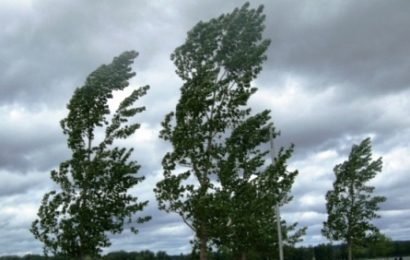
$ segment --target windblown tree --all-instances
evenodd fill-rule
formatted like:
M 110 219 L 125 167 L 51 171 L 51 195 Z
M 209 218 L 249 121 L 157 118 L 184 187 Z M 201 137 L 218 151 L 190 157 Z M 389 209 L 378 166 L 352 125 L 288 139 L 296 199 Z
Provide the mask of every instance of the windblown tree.
M 123 90 L 129 85 L 129 81 L 135 74 L 130 67 L 138 54 L 133 51 L 128 51 L 113 59 L 111 64 L 101 66 L 89 75 L 84 85 L 76 89 L 67 107 L 69 111 L 68 116 L 61 121 L 62 129 L 68 140 L 68 146 L 72 153 L 72 158 L 61 163 L 59 169 L 51 171 L 51 178 L 60 188 L 45 194 L 38 212 L 38 219 L 33 222 L 31 230 L 35 237 L 43 243 L 45 252 L 80 259 L 86 256 L 97 257 L 103 247 L 107 247 L 111 244 L 107 233 L 121 233 L 124 225 L 128 224 L 134 232 L 138 232 L 135 224 L 147 221 L 150 217 L 138 217 L 134 214 L 142 210 L 149 201 L 139 202 L 137 197 L 127 191 L 144 179 L 136 175 L 140 167 L 137 162 L 129 159 L 133 149 L 116 146 L 116 140 L 129 138 L 139 127 L 138 123 L 127 123 L 133 116 L 145 110 L 145 107 L 137 107 L 133 104 L 148 91 L 149 86 L 141 87 L 135 90 L 121 102 L 115 112 L 111 113 L 107 102 L 113 95 L 113 91 Z
M 220 198 L 219 208 L 214 209 L 219 212 L 219 219 L 225 222 L 219 225 L 220 230 L 215 235 L 216 244 L 230 249 L 236 258 L 244 260 L 251 254 L 257 254 L 260 258 L 275 257 L 278 247 L 276 218 L 274 208 L 276 204 L 282 205 L 290 201 L 289 193 L 298 171 L 288 171 L 286 163 L 293 151 L 293 146 L 287 149 L 280 148 L 273 165 L 266 166 L 266 157 L 269 151 L 262 150 L 263 144 L 268 143 L 270 138 L 275 138 L 276 132 L 270 137 L 269 111 L 265 111 L 249 117 L 241 123 L 237 125 L 230 136 L 226 141 L 226 155 L 219 165 L 220 170 L 218 176 L 220 183 L 220 188 L 216 188 L 216 196 Z M 297 223 L 288 226 L 285 221 L 281 221 L 282 236 L 287 244 L 292 245 L 300 240 L 301 236 L 305 233 L 305 228 L 295 230 Z M 222 218 L 221 213 L 225 214 Z
M 295 174 L 270 168 L 258 179 L 259 184 L 248 187 L 249 178 L 264 164 L 265 152 L 251 153 L 257 151 L 259 145 L 269 140 L 268 128 L 269 112 L 265 111 L 252 117 L 251 110 L 247 106 L 248 99 L 256 90 L 251 84 L 261 70 L 263 61 L 267 59 L 265 53 L 271 41 L 262 38 L 265 18 L 262 5 L 256 9 L 250 9 L 248 3 L 232 12 L 206 22 L 200 22 L 189 32 L 185 43 L 174 51 L 171 57 L 177 67 L 176 71 L 183 81 L 180 99 L 174 112 L 169 113 L 162 124 L 163 128 L 159 136 L 172 144 L 173 150 L 165 155 L 163 159 L 164 179 L 159 182 L 155 190 L 160 209 L 179 214 L 183 220 L 194 232 L 199 243 L 200 259 L 206 259 L 209 242 L 217 239 L 222 242 L 226 241 L 221 233 L 234 218 L 230 214 L 242 214 L 239 209 L 225 207 L 236 198 L 238 207 L 241 197 L 231 197 L 242 188 L 247 200 L 255 195 L 260 203 L 270 204 L 270 218 L 272 214 L 272 201 L 276 201 L 288 191 Z M 238 148 L 234 143 L 240 139 L 245 143 Z M 286 176 L 281 184 L 277 184 L 278 179 Z M 264 187 L 268 187 L 262 192 L 256 192 Z M 284 162 L 276 167 L 284 167 Z M 252 227 L 250 222 L 246 229 Z M 267 203 L 262 198 L 267 198 Z
M 326 206 L 327 208 L 328 217 L 322 230 L 323 235 L 332 240 L 346 242 L 348 247 L 348 259 L 352 260 L 352 250 L 355 245 L 359 245 L 369 238 L 376 236 L 379 230 L 370 222 L 374 219 L 380 217 L 377 213 L 379 203 L 384 202 L 386 197 L 378 196 L 371 196 L 375 188 L 365 184 L 377 175 L 376 174 L 382 170 L 382 159 L 373 160 L 372 157 L 370 137 L 362 141 L 359 145 L 353 145 L 348 160 L 335 166 L 334 171 L 336 179 L 333 185 L 333 190 L 327 192 L 326 196 L 327 202 Z

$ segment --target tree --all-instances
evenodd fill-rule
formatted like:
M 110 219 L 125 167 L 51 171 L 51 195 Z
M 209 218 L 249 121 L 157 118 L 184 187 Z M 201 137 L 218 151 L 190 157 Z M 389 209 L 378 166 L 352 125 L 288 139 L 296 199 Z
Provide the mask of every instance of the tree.
M 313 248 L 315 260 L 324 260 L 335 259 L 334 254 L 335 256 L 334 247 L 330 244 L 319 244 Z
M 207 259 L 208 242 L 220 237 L 229 220 L 230 215 L 238 216 L 240 209 L 227 211 L 225 207 L 234 200 L 243 201 L 241 197 L 232 198 L 231 195 L 242 188 L 246 199 L 256 195 L 255 191 L 261 188 L 262 182 L 258 187 L 247 184 L 252 174 L 258 172 L 264 163 L 264 152 L 258 152 L 253 159 L 246 157 L 257 150 L 259 145 L 269 140 L 268 128 L 269 112 L 265 111 L 250 117 L 251 110 L 247 106 L 247 101 L 256 90 L 251 84 L 261 70 L 263 61 L 267 58 L 265 54 L 270 42 L 262 37 L 264 18 L 262 5 L 256 9 L 250 9 L 248 3 L 238 9 L 206 22 L 200 22 L 189 32 L 185 43 L 174 51 L 171 57 L 177 68 L 176 72 L 184 82 L 181 88 L 181 97 L 174 111 L 165 117 L 160 137 L 172 144 L 173 150 L 165 155 L 163 159 L 164 179 L 157 183 L 155 190 L 160 209 L 179 214 L 183 220 L 194 232 L 199 243 L 200 259 Z M 286 171 L 273 173 L 271 168 L 265 176 L 269 176 L 271 182 L 269 188 L 277 192 L 280 185 L 276 185 L 275 179 L 284 175 Z M 278 194 L 268 193 L 264 198 L 271 196 L 270 201 L 279 199 Z M 241 140 L 245 143 L 239 147 L 235 146 L 237 140 Z M 286 181 L 292 182 L 294 174 L 285 174 L 291 176 Z M 257 195 L 262 196 L 267 189 Z M 255 131 L 254 135 L 247 133 Z M 229 192 L 222 192 L 229 188 Z M 232 165 L 236 166 L 229 170 Z M 266 179 L 261 177 L 261 181 Z
M 270 121 L 269 111 L 266 110 L 253 116 L 247 117 L 244 121 L 237 125 L 226 141 L 226 156 L 219 163 L 218 177 L 221 186 L 216 188 L 215 196 L 221 198 L 220 203 L 214 212 L 219 212 L 219 216 L 223 214 L 219 232 L 215 234 L 216 244 L 220 244 L 232 250 L 237 258 L 244 259 L 252 252 L 257 252 L 260 257 L 264 256 L 269 257 L 278 249 L 276 218 L 274 207 L 278 203 L 282 205 L 290 201 L 289 193 L 298 171 L 288 171 L 286 163 L 293 151 L 293 146 L 287 149 L 281 148 L 272 165 L 266 166 L 266 156 L 270 152 L 263 149 L 263 145 L 270 141 Z M 297 242 L 304 233 L 306 228 L 295 230 L 297 223 L 288 226 L 283 219 L 281 223 L 282 236 L 287 243 L 291 245 Z M 291 236 L 290 231 L 295 231 Z M 273 134 L 272 139 L 278 133 Z
M 392 253 L 394 248 L 393 249 L 393 244 L 392 240 L 383 234 L 381 233 L 376 233 L 374 237 L 370 240 L 366 241 L 366 242 L 363 247 L 364 248 L 361 248 L 364 253 L 363 256 L 368 258 L 385 257 L 391 256 Z
M 378 234 L 378 228 L 372 224 L 371 220 L 381 217 L 376 212 L 379 208 L 379 203 L 384 202 L 386 197 L 378 196 L 372 196 L 372 192 L 374 191 L 374 187 L 366 185 L 368 181 L 375 177 L 376 174 L 382 170 L 382 159 L 372 160 L 371 143 L 370 138 L 366 138 L 358 145 L 353 145 L 348 160 L 335 166 L 334 171 L 336 179 L 333 185 L 333 190 L 328 191 L 326 195 L 327 205 L 326 203 L 328 217 L 322 230 L 323 235 L 332 240 L 340 240 L 347 243 L 349 260 L 352 259 L 352 250 L 353 246 L 361 243 L 368 238 Z
M 158 251 L 155 256 L 155 259 L 162 260 L 169 260 L 172 258 L 164 251 Z
M 139 202 L 137 197 L 128 193 L 129 189 L 133 187 L 145 178 L 136 176 L 140 166 L 137 162 L 129 159 L 133 150 L 116 146 L 115 140 L 125 139 L 132 135 L 139 127 L 138 123 L 126 124 L 131 117 L 145 110 L 145 107 L 133 107 L 134 103 L 147 92 L 149 86 L 145 86 L 135 90 L 121 102 L 115 112 L 111 113 L 107 102 L 113 95 L 113 91 L 122 90 L 129 85 L 128 81 L 136 74 L 130 68 L 137 55 L 135 51 L 128 51 L 113 59 L 111 64 L 101 66 L 88 76 L 84 85 L 76 89 L 67 107 L 69 111 L 68 116 L 61 121 L 61 127 L 68 140 L 68 146 L 72 153 L 72 158 L 61 163 L 59 169 L 51 171 L 51 179 L 59 186 L 59 190 L 54 190 L 45 194 L 38 212 L 38 218 L 33 222 L 31 230 L 35 237 L 43 243 L 45 254 L 51 253 L 80 259 L 86 256 L 95 257 L 101 252 L 101 248 L 109 246 L 110 241 L 106 233 L 118 233 L 122 232 L 124 224 L 129 223 L 133 232 L 138 232 L 133 223 L 140 223 L 150 220 L 148 216 L 135 218 L 135 213 L 142 210 L 149 201 Z

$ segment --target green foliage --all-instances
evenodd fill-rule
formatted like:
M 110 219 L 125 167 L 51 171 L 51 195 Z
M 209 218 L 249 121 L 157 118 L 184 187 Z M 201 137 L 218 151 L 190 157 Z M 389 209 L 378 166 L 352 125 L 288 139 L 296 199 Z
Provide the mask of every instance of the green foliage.
M 172 144 L 173 150 L 165 155 L 163 159 L 164 179 L 158 183 L 155 191 L 160 209 L 179 214 L 185 222 L 196 233 L 202 260 L 206 254 L 207 242 L 211 240 L 221 246 L 226 246 L 235 251 L 261 242 L 261 236 L 269 242 L 274 238 L 266 234 L 266 230 L 272 231 L 274 220 L 273 205 L 289 191 L 297 172 L 286 172 L 286 162 L 293 149 L 281 150 L 275 167 L 264 167 L 267 151 L 260 151 L 260 146 L 269 140 L 269 111 L 264 111 L 252 116 L 246 102 L 256 90 L 251 84 L 261 70 L 266 57 L 265 53 L 271 41 L 262 38 L 265 18 L 262 5 L 256 9 L 250 9 L 248 3 L 238 9 L 206 22 L 200 22 L 189 32 L 185 43 L 174 51 L 171 57 L 177 67 L 176 72 L 184 82 L 181 88 L 181 96 L 174 112 L 168 114 L 162 124 L 163 128 L 159 136 Z M 250 177 L 258 174 L 257 181 L 250 183 Z M 244 237 L 244 233 L 251 234 Z
M 315 260 L 320 260 L 323 258 L 318 258 L 315 254 L 313 248 L 305 247 L 301 247 L 297 248 L 289 246 L 285 246 L 284 249 L 284 254 L 286 258 L 285 259 L 293 260 L 291 259 L 300 260 L 312 260 L 315 255 Z M 326 260 L 330 260 L 332 258 L 326 258 Z
M 385 201 L 385 197 L 371 195 L 375 188 L 365 184 L 374 177 L 376 174 L 382 170 L 382 159 L 372 160 L 371 146 L 371 142 L 368 137 L 358 145 L 353 145 L 351 152 L 347 161 L 335 166 L 334 171 L 336 179 L 333 185 L 333 189 L 326 194 L 328 218 L 322 230 L 323 235 L 332 240 L 337 240 L 346 242 L 351 251 L 352 245 L 360 245 L 366 240 L 379 233 L 377 227 L 372 224 L 371 220 L 379 217 L 376 212 L 379 208 L 379 203 Z
M 391 239 L 380 233 L 376 233 L 372 239 L 366 241 L 358 250 L 359 251 L 356 255 L 364 257 L 386 257 L 392 255 L 394 249 L 393 247 L 393 243 Z
M 150 217 L 139 217 L 135 219 L 134 214 L 144 208 L 148 202 L 139 202 L 138 198 L 126 192 L 144 179 L 135 175 L 140 167 L 137 162 L 129 160 L 133 150 L 115 146 L 115 139 L 125 139 L 133 134 L 139 128 L 139 124 L 135 123 L 126 124 L 131 117 L 146 109 L 142 107 L 132 107 L 138 98 L 146 93 L 149 87 L 145 86 L 133 91 L 128 97 L 124 99 L 114 113 L 111 113 L 107 102 L 113 95 L 113 91 L 122 90 L 128 86 L 128 80 L 136 74 L 131 69 L 131 65 L 137 56 L 136 52 L 130 50 L 113 59 L 111 64 L 101 66 L 88 76 L 84 86 L 77 88 L 67 107 L 69 111 L 68 116 L 60 122 L 64 133 L 67 137 L 68 146 L 72 152 L 72 158 L 61 163 L 59 169 L 51 172 L 51 178 L 59 186 L 58 190 L 51 191 L 45 194 L 38 212 L 38 219 L 33 222 L 31 230 L 35 238 L 44 243 L 44 252 L 60 255 L 79 258 L 87 256 L 95 257 L 100 254 L 102 248 L 111 245 L 107 233 L 121 233 L 125 223 L 130 223 L 132 230 L 137 231 L 132 222 L 141 223 L 147 221 Z M 98 138 L 102 131 L 102 137 Z
M 225 216 L 219 218 L 225 221 L 221 223 L 219 232 L 215 236 L 216 244 L 221 244 L 230 249 L 236 254 L 247 254 L 253 251 L 258 252 L 260 256 L 272 256 L 277 249 L 277 233 L 276 218 L 274 208 L 277 203 L 282 205 L 290 201 L 289 193 L 298 171 L 287 172 L 287 162 L 293 151 L 293 146 L 287 149 L 281 148 L 275 159 L 274 165 L 267 166 L 265 161 L 268 151 L 262 149 L 262 144 L 266 144 L 270 140 L 269 127 L 269 111 L 264 111 L 254 116 L 250 116 L 235 128 L 230 136 L 226 141 L 226 157 L 220 161 L 220 171 L 218 175 L 221 184 L 221 188 L 216 188 L 216 196 L 221 198 L 220 208 L 214 210 Z M 281 221 L 282 236 L 287 243 L 291 245 L 299 241 L 301 236 L 305 233 L 305 229 L 295 230 L 296 223 L 288 226 L 285 221 Z
M 317 260 L 323 260 L 334 259 L 336 254 L 336 250 L 334 248 L 331 244 L 320 244 L 322 245 L 315 246 L 313 252 L 314 250 L 314 255 Z

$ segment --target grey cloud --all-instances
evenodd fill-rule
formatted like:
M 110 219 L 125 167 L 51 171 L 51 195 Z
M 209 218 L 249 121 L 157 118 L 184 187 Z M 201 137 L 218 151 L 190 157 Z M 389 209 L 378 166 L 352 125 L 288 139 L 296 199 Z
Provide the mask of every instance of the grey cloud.
M 29 230 L 31 223 L 34 219 L 35 215 L 36 205 L 40 205 L 40 200 L 48 185 L 44 185 L 44 183 L 37 184 L 34 180 L 33 182 L 33 186 L 26 190 L 24 193 L 22 192 L 0 197 L 1 202 L 0 205 L 0 226 L 2 231 L 0 234 L 0 255 L 13 254 L 18 254 L 23 255 L 29 253 L 29 252 L 40 253 L 41 246 L 39 242 L 33 239 L 33 237 Z M 43 178 L 40 173 L 37 173 L 39 179 Z M 32 176 L 27 179 L 33 180 Z
M 284 207 L 285 212 L 291 213 L 302 212 L 308 211 L 323 214 L 327 213 L 326 212 L 325 203 L 326 203 L 324 194 L 325 192 L 314 194 L 309 194 L 309 192 L 303 193 L 297 193 L 291 192 L 294 197 L 294 201 L 293 201 Z M 311 200 L 307 203 L 306 200 Z
M 1 172 L 0 179 L 0 197 L 5 196 L 11 196 L 16 194 L 25 193 L 32 189 L 37 189 L 42 186 L 44 186 L 44 183 L 48 181 L 48 175 L 41 172 L 39 173 L 31 173 L 23 175 L 22 174 L 6 172 Z
M 1 248 L 0 256 L 3 255 L 17 255 L 36 254 L 40 254 L 42 253 L 40 241 L 34 240 L 32 236 L 28 231 L 27 227 L 23 228 L 15 229 L 10 229 L 2 231 L 2 235 L 0 238 L 0 244 L 5 246 Z
M 374 221 L 376 226 L 380 227 L 381 231 L 387 235 L 397 240 L 408 240 L 408 233 L 410 230 L 410 222 L 408 216 L 410 212 L 408 208 L 407 210 L 393 211 L 381 211 L 381 218 Z
M 129 229 L 124 230 L 122 234 L 111 236 L 112 246 L 104 250 L 108 252 L 119 250 L 126 250 L 133 251 L 137 250 L 166 251 L 172 254 L 186 253 L 190 251 L 190 246 L 189 241 L 192 239 L 193 233 L 182 221 L 176 214 L 168 214 L 157 209 L 156 201 L 151 201 L 148 207 L 143 214 L 149 215 L 153 217 L 152 220 L 142 225 L 138 226 L 139 232 L 137 235 L 131 233 Z
M 56 167 L 62 160 L 67 159 L 67 149 L 62 145 L 58 144 L 54 144 L 46 145 L 43 143 L 38 146 L 28 150 L 19 147 L 20 143 L 14 143 L 2 147 L 7 147 L 7 150 L 2 150 L 0 153 L 0 168 L 7 170 L 15 171 L 19 171 L 20 173 L 24 173 L 30 170 L 37 170 L 46 171 Z M 38 139 L 34 141 L 41 141 Z
M 126 1 L 119 5 L 114 5 L 107 1 L 92 2 L 72 1 L 59 1 L 55 2 L 45 1 L 39 2 L 33 1 L 31 8 L 14 8 L 10 10 L 6 8 L 1 12 L 3 16 L 3 24 L 8 24 L 8 29 L 0 35 L 2 50 L 0 54 L 0 71 L 1 101 L 7 103 L 19 101 L 32 102 L 41 102 L 51 105 L 60 105 L 67 100 L 76 86 L 81 85 L 87 74 L 103 63 L 109 62 L 112 57 L 127 49 L 143 49 L 145 61 L 150 60 L 152 56 L 161 46 L 160 36 L 156 29 L 166 26 L 160 18 L 152 19 L 151 13 L 157 13 L 159 6 L 151 5 L 149 1 L 143 2 Z M 170 30 L 166 36 L 171 36 Z
M 392 186 L 386 189 L 377 189 L 377 195 L 386 197 L 387 198 L 386 202 L 382 203 L 381 206 L 381 210 L 401 210 L 399 209 L 407 210 L 405 209 L 410 210 L 410 200 L 408 192 L 409 182 L 407 181 L 403 181 L 402 183 L 394 186 Z
M 10 170 L 23 173 L 29 170 L 48 170 L 56 165 L 56 160 L 64 158 L 67 154 L 67 150 L 63 142 L 64 138 L 59 126 L 59 112 L 55 113 L 42 109 L 35 109 L 30 111 L 24 108 L 4 106 L 0 108 L 0 119 L 2 122 L 2 126 L 0 129 L 0 145 L 2 148 L 0 151 L 0 169 Z
M 270 73 L 265 73 L 266 79 L 271 81 L 284 75 L 294 76 L 306 80 L 306 87 L 323 89 L 336 84 L 343 88 L 346 97 L 360 95 L 368 96 L 396 92 L 408 88 L 410 63 L 406 57 L 409 49 L 406 43 L 409 39 L 408 26 L 410 19 L 407 14 L 410 7 L 408 1 L 395 1 L 394 3 L 383 1 L 338 1 L 330 3 L 322 0 L 320 8 L 317 3 L 307 2 L 298 5 L 296 1 L 289 1 L 281 6 L 274 2 L 266 3 L 267 21 L 267 29 L 266 36 L 273 40 L 269 51 L 269 59 L 264 69 Z M 382 17 L 389 17 L 389 19 L 379 19 Z
M 374 141 L 375 145 L 381 145 L 396 135 L 403 136 L 403 132 L 408 131 L 409 127 L 409 121 L 405 114 L 409 108 L 408 104 L 404 103 L 401 94 L 376 97 L 371 100 L 359 97 L 353 98 L 349 101 L 340 102 L 337 91 L 332 94 L 326 94 L 299 88 L 296 91 L 296 98 L 289 97 L 289 104 L 281 107 L 279 95 L 286 93 L 274 91 L 270 92 L 267 88 L 262 88 L 261 93 L 252 100 L 256 112 L 266 107 L 271 109 L 273 121 L 281 134 L 277 140 L 277 146 L 286 146 L 292 143 L 296 145 L 296 154 L 298 158 L 306 156 L 306 153 L 328 149 L 333 147 L 345 151 L 350 148 L 352 144 L 369 135 L 375 135 Z M 405 90 L 402 96 L 408 96 L 410 92 Z M 275 105 L 276 101 L 280 105 Z

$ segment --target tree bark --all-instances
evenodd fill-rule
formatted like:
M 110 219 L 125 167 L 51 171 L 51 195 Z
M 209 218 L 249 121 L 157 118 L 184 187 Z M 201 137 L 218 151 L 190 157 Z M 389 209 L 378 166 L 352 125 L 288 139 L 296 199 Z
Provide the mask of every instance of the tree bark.
M 246 259 L 246 254 L 247 253 L 243 252 L 241 254 L 241 260 L 246 260 L 247 258 Z
M 350 242 L 348 242 L 348 260 L 352 260 L 352 243 Z
M 202 226 L 200 228 L 199 244 L 200 242 L 200 260 L 207 260 L 208 258 L 208 251 L 207 246 L 208 238 L 206 230 L 207 229 Z

